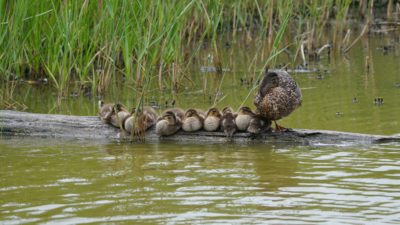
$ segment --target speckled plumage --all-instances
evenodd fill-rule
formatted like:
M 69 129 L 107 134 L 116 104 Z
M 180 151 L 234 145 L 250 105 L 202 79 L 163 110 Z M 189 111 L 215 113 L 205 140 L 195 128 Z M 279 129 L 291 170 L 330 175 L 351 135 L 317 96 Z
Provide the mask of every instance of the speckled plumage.
M 239 131 L 246 131 L 249 126 L 250 122 L 252 118 L 255 114 L 254 113 L 249 107 L 243 106 L 241 106 L 235 119 L 236 125 Z
M 302 101 L 302 95 L 300 90 L 297 84 L 293 79 L 286 71 L 280 70 L 281 71 L 266 72 L 260 86 L 259 92 L 257 94 L 254 103 L 257 108 L 257 113 L 266 118 L 270 120 L 278 120 L 282 118 L 287 116 L 300 106 Z
M 139 110 L 139 111 L 134 108 L 132 111 L 130 116 L 124 120 L 123 127 L 123 128 L 126 132 L 131 133 L 135 128 L 134 132 L 136 133 L 145 131 L 157 123 L 157 113 L 152 107 L 146 106 L 142 108 L 144 109 Z M 134 127 L 134 116 L 137 116 L 136 120 L 137 122 Z
M 203 127 L 205 116 L 203 111 L 195 109 L 188 109 L 185 114 L 185 117 L 183 121 L 182 128 L 185 131 L 190 132 L 197 131 L 203 128 Z
M 129 113 L 123 105 L 119 103 L 114 104 L 110 103 L 105 104 L 103 101 L 99 101 L 99 115 L 101 119 L 104 123 L 107 123 L 112 125 L 118 128 L 120 128 L 121 121 L 122 121 L 130 115 Z
M 234 133 L 238 130 L 237 129 L 235 121 L 235 117 L 233 113 L 233 109 L 230 107 L 225 107 L 223 110 L 223 112 L 221 120 L 221 125 L 222 129 L 228 138 L 232 138 Z
M 174 134 L 181 129 L 182 125 L 181 119 L 175 114 L 179 111 L 180 114 L 180 110 L 176 111 L 177 110 L 171 110 L 169 111 L 165 111 L 162 115 L 162 117 L 158 119 L 158 121 L 156 125 L 156 131 L 157 135 L 162 136 L 169 136 Z
M 220 128 L 221 120 L 222 115 L 221 115 L 220 111 L 216 108 L 210 108 L 207 112 L 206 117 L 204 121 L 204 129 L 207 131 L 215 131 L 219 129 Z
M 271 129 L 271 121 L 260 115 L 253 115 L 251 119 L 249 125 L 247 129 L 247 132 L 254 134 L 259 134 L 259 133 L 267 131 Z

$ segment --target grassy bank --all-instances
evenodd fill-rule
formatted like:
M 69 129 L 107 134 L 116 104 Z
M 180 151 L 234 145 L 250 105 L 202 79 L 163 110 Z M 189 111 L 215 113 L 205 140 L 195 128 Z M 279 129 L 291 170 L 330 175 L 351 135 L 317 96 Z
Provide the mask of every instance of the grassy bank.
M 72 85 L 80 94 L 90 92 L 98 96 L 103 95 L 114 80 L 133 82 L 139 99 L 148 85 L 156 85 L 160 90 L 167 88 L 178 92 L 181 82 L 187 73 L 187 66 L 195 60 L 199 50 L 205 41 L 211 44 L 213 64 L 219 73 L 222 67 L 216 42 L 219 35 L 228 32 L 235 36 L 238 31 L 246 32 L 246 41 L 260 41 L 260 51 L 254 53 L 254 58 L 273 66 L 274 58 L 288 48 L 292 52 L 293 61 L 301 59 L 305 61 L 306 55 L 314 58 L 324 44 L 331 43 L 339 52 L 351 46 L 352 39 L 347 40 L 345 32 L 348 28 L 345 22 L 348 18 L 349 10 L 354 10 L 367 22 L 371 20 L 374 1 L 333 0 L 323 1 L 304 0 L 300 1 L 258 1 L 254 0 L 238 1 L 193 0 L 179 1 L 120 1 L 102 0 L 92 1 L 52 0 L 32 1 L 28 0 L 14 1 L 0 0 L 0 74 L 2 82 L 1 93 L 3 105 L 11 104 L 15 83 L 21 80 L 36 83 L 47 82 L 58 90 L 59 96 L 65 96 Z M 394 1 L 378 6 L 390 8 L 394 13 L 397 9 Z M 331 34 L 328 40 L 324 34 L 328 25 Z M 332 27 L 331 20 L 337 22 Z M 257 37 L 253 37 L 256 29 Z

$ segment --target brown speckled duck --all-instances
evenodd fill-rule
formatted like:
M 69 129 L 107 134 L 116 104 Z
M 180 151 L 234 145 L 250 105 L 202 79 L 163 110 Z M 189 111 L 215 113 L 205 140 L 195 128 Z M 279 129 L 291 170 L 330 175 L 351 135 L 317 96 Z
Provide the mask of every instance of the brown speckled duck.
M 277 71 L 272 71 L 270 72 L 266 71 L 263 79 L 260 85 L 259 93 L 256 96 L 254 103 L 257 108 L 257 112 L 262 116 L 269 120 L 274 121 L 276 126 L 276 130 L 284 130 L 286 129 L 276 124 L 276 120 L 280 119 L 287 116 L 300 106 L 302 102 L 302 95 L 300 90 L 297 84 L 289 74 L 286 71 L 281 70 Z
M 222 112 L 221 122 L 221 126 L 224 132 L 228 138 L 232 138 L 234 133 L 238 130 L 237 129 L 235 121 L 235 116 L 231 107 L 225 107 Z
M 174 110 L 166 110 L 158 120 L 156 126 L 156 131 L 157 135 L 162 136 L 169 136 L 174 134 L 181 129 L 182 126 L 182 122 L 181 117 L 177 116 L 178 111 Z
M 204 129 L 207 131 L 214 131 L 218 130 L 220 126 L 221 120 L 222 115 L 218 109 L 214 107 L 215 108 L 211 108 L 207 111 L 205 120 L 204 121 Z
M 204 112 L 200 111 L 202 110 L 194 109 L 188 109 L 185 114 L 185 119 L 184 117 L 182 128 L 184 131 L 191 132 L 197 131 L 203 128 L 203 127 L 205 116 Z

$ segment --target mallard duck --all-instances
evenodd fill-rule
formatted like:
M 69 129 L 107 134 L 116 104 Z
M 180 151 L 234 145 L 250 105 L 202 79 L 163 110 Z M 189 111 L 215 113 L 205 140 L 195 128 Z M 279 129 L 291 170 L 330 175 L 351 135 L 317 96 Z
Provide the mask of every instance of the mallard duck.
M 221 122 L 221 126 L 224 132 L 228 138 L 231 138 L 233 135 L 237 130 L 236 124 L 235 121 L 235 117 L 233 111 L 231 107 L 225 107 L 222 112 Z
M 135 134 L 139 134 L 147 130 L 151 127 L 156 124 L 157 120 L 157 114 L 155 110 L 151 107 L 147 106 L 140 110 L 135 109 L 137 108 L 132 108 L 131 113 L 131 115 L 124 121 L 123 126 L 124 130 L 128 132 L 128 133 L 132 133 L 133 130 Z M 134 120 L 136 116 L 136 124 L 134 124 Z
M 254 134 L 258 134 L 262 132 L 270 130 L 271 126 L 271 121 L 259 115 L 254 114 L 251 118 L 250 121 L 249 125 L 247 129 L 247 132 Z
M 246 131 L 249 126 L 250 122 L 250 121 L 255 114 L 249 107 L 243 106 L 241 107 L 240 107 L 237 115 L 235 120 L 237 128 L 240 131 Z
M 205 120 L 204 121 L 204 129 L 207 131 L 214 131 L 218 130 L 220 126 L 221 120 L 222 115 L 218 109 L 214 107 L 215 108 L 211 108 L 207 111 Z
M 293 79 L 286 71 L 281 70 L 279 71 L 270 72 L 266 71 L 263 79 L 260 85 L 259 91 L 256 96 L 254 103 L 257 108 L 257 112 L 262 116 L 269 120 L 274 121 L 276 126 L 276 130 L 286 130 L 275 122 L 275 121 L 287 116 L 300 106 L 302 102 L 302 95 L 300 90 L 297 84 Z
M 158 120 L 156 124 L 156 133 L 160 136 L 169 136 L 174 134 L 181 129 L 182 123 L 181 119 L 172 111 L 167 111 L 162 114 L 162 115 Z
M 203 128 L 204 121 L 205 117 L 204 112 L 200 111 L 202 110 L 192 109 L 188 109 L 185 114 L 185 117 L 183 121 L 182 129 L 185 131 L 190 132 L 197 131 Z
M 113 108 L 113 113 L 111 116 L 110 123 L 114 126 L 118 128 L 122 128 L 123 121 L 125 121 L 130 115 L 130 114 L 126 108 L 126 107 L 119 103 L 116 103 Z

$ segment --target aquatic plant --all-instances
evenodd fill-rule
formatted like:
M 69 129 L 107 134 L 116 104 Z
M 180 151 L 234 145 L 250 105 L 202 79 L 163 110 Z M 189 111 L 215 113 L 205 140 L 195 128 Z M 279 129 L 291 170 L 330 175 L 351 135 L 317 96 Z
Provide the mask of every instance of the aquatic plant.
M 52 86 L 58 90 L 59 96 L 67 96 L 73 86 L 79 94 L 90 90 L 92 95 L 104 96 L 111 85 L 121 81 L 131 83 L 139 99 L 132 100 L 133 103 L 143 101 L 149 88 L 156 86 L 161 90 L 170 90 L 172 95 L 182 90 L 183 82 L 193 82 L 187 74 L 188 65 L 195 61 L 202 46 L 206 41 L 211 47 L 210 55 L 213 59 L 213 65 L 219 75 L 219 83 L 223 80 L 223 60 L 219 51 L 218 36 L 228 32 L 235 36 L 240 29 L 246 34 L 245 43 L 258 42 L 261 46 L 259 51 L 254 53 L 254 58 L 249 66 L 250 75 L 261 70 L 260 63 L 274 65 L 275 58 L 282 52 L 292 52 L 292 65 L 298 58 L 299 53 L 311 56 L 325 44 L 332 42 L 335 48 L 339 48 L 348 42 L 343 42 L 343 32 L 347 27 L 343 25 L 351 8 L 358 8 L 364 12 L 374 6 L 372 1 L 331 0 L 325 1 L 275 1 L 240 0 L 228 1 L 207 0 L 201 1 L 190 0 L 171 2 L 159 0 L 151 1 L 113 1 L 109 0 L 85 1 L 56 0 L 30 1 L 26 0 L 16 1 L 0 0 L 0 79 L 5 82 L 23 79 L 35 80 L 47 78 Z M 333 38 L 327 40 L 324 34 L 332 19 L 339 22 L 334 27 Z M 391 1 L 387 4 L 388 15 L 392 17 L 391 12 L 396 9 Z M 2 87 L 2 92 L 7 92 L 12 99 L 12 92 Z M 288 27 L 292 27 L 291 32 L 285 32 Z M 215 93 L 219 91 L 217 83 Z M 214 104 L 218 101 L 215 95 Z M 251 75 L 255 81 L 256 76 Z

